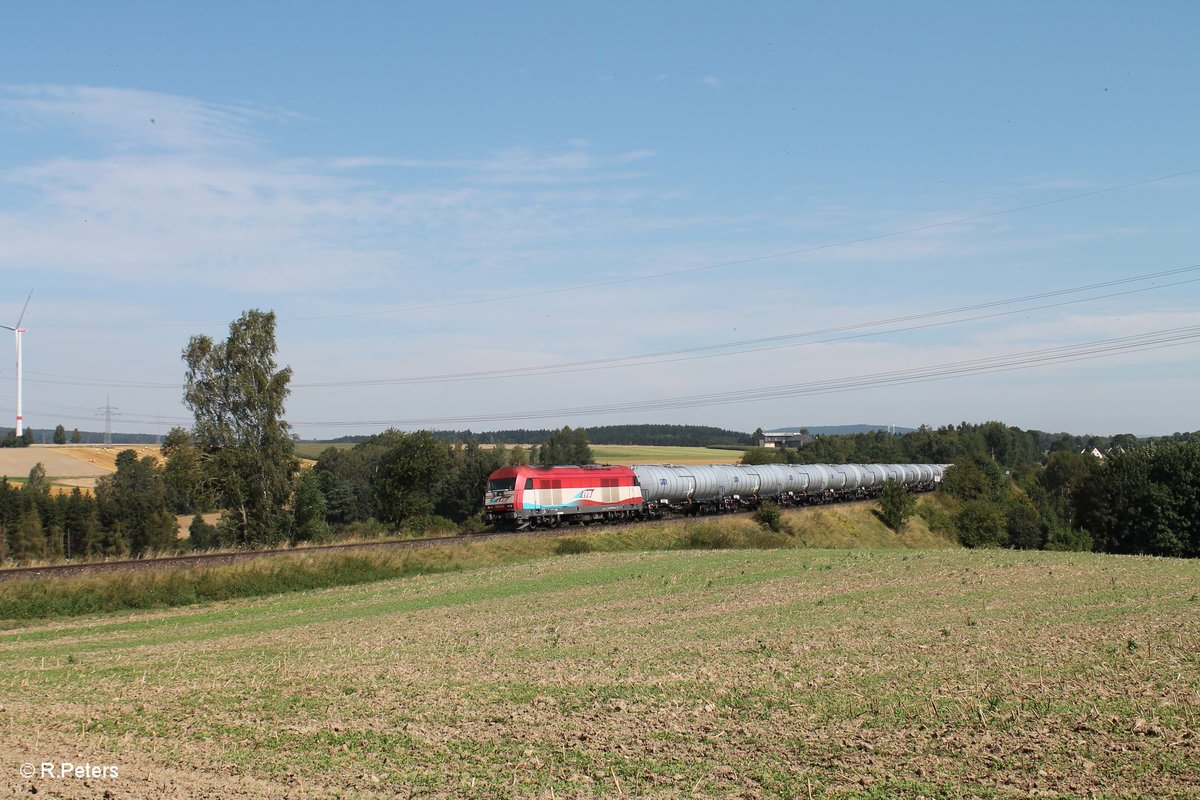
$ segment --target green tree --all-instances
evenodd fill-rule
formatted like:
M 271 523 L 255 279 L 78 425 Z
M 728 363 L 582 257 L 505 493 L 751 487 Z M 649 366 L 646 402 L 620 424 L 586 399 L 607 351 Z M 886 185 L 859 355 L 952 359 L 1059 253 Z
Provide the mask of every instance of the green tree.
M 24 427 L 20 442 L 20 446 L 25 447 L 31 447 L 34 443 L 34 434 L 33 429 L 29 427 Z
M 1074 527 L 1077 507 L 1076 496 L 1082 486 L 1089 482 L 1094 473 L 1103 465 L 1093 455 L 1060 450 L 1049 454 L 1045 465 L 1036 480 L 1045 493 L 1049 509 L 1053 514 L 1052 522 L 1057 522 L 1067 527 Z
M 1046 535 L 1040 516 L 1032 504 L 1027 501 L 1013 500 L 1006 509 L 1006 522 L 1007 542 L 1010 547 L 1021 549 L 1041 549 L 1045 545 Z
M 204 495 L 204 477 L 201 467 L 200 453 L 194 445 L 189 432 L 176 426 L 169 431 L 161 446 L 161 454 L 164 460 L 163 477 L 168 507 L 176 514 L 188 514 L 208 510 Z
M 420 431 L 409 435 L 399 434 L 400 440 L 384 454 L 379 463 L 377 476 L 373 483 L 374 503 L 377 517 L 380 521 L 398 526 L 411 519 L 432 515 L 444 481 L 449 471 L 450 461 L 448 448 L 428 431 Z
M 65 556 L 72 558 L 95 553 L 99 547 L 99 522 L 97 514 L 97 502 L 91 494 L 85 494 L 77 487 L 68 495 L 60 495 L 59 499 L 63 506 L 62 516 L 65 545 Z
M 509 453 L 502 447 L 488 449 L 482 447 L 472 438 L 464 445 L 455 445 L 450 451 L 450 467 L 436 507 L 436 513 L 458 523 L 463 523 L 481 514 L 483 499 L 489 475 L 496 470 L 507 465 Z
M 960 541 L 964 546 L 972 548 L 1001 547 L 1007 543 L 1006 517 L 1003 509 L 999 504 L 985 499 L 977 499 L 964 502 L 955 517 L 955 526 L 958 532 Z
M 53 444 L 60 445 L 66 444 L 67 441 L 65 428 L 63 425 L 59 424 L 55 429 L 53 436 Z
M 572 430 L 569 425 L 552 432 L 538 452 L 537 462 L 543 465 L 592 464 L 594 460 L 588 441 L 585 429 Z
M 1099 467 L 1078 489 L 1075 498 L 1076 526 L 1090 532 L 1097 550 L 1116 553 L 1195 557 L 1200 556 L 1200 442 L 1182 443 L 1159 442 L 1119 453 Z
M 36 510 L 31 508 L 22 513 L 10 537 L 9 546 L 9 554 L 11 558 L 21 561 L 26 561 L 41 558 L 46 554 L 46 540 L 41 520 Z
M 78 428 L 75 428 L 71 435 L 71 443 L 78 444 L 82 442 L 82 436 Z
M 33 497 L 43 495 L 49 496 L 49 483 L 44 465 L 39 462 L 32 467 L 27 478 L 23 493 L 29 497 Z
M 217 547 L 219 543 L 217 527 L 206 522 L 201 514 L 195 513 L 189 527 L 189 542 L 193 550 L 208 550 Z
M 766 447 L 757 447 L 749 447 L 743 454 L 740 463 L 744 465 L 755 465 L 785 463 L 787 460 L 787 454 L 784 448 Z
M 176 545 L 177 526 L 175 518 L 166 507 L 166 496 L 161 473 L 154 457 L 147 456 L 139 460 L 134 450 L 123 450 L 116 458 L 116 473 L 97 480 L 96 489 L 97 504 L 102 526 L 121 540 L 123 548 L 136 555 L 149 551 L 160 551 L 174 549 Z
M 881 515 L 885 523 L 895 531 L 900 531 L 909 518 L 915 513 L 917 502 L 915 497 L 905 489 L 902 484 L 894 480 L 888 480 L 884 485 L 879 501 Z
M 329 534 L 326 500 L 320 485 L 320 477 L 313 469 L 300 469 L 296 479 L 296 486 L 293 499 L 293 522 L 291 530 L 291 543 L 320 540 Z
M 276 369 L 275 314 L 252 309 L 230 324 L 228 338 L 219 344 L 203 334 L 192 337 L 182 355 L 187 366 L 184 401 L 194 414 L 193 440 L 198 451 L 206 486 L 223 509 L 222 528 L 230 542 L 244 546 L 274 543 L 286 538 L 289 527 L 287 508 L 298 466 L 288 424 L 282 419 L 292 371 L 287 367 Z
M 941 485 L 941 490 L 961 501 L 982 500 L 1000 501 L 1004 496 L 1004 474 L 1000 467 L 987 458 L 958 458 L 953 461 L 954 466 L 947 471 Z

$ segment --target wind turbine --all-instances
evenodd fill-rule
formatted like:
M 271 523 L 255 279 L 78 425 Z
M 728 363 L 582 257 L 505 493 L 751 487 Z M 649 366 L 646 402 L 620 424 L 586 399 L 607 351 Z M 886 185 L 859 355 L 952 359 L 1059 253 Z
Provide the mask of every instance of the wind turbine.
M 31 290 L 15 326 L 11 326 L 0 324 L 0 328 L 8 329 L 14 332 L 16 348 L 16 425 L 15 434 L 17 438 L 21 438 L 23 431 L 22 400 L 22 334 L 28 330 L 20 326 L 32 294 Z

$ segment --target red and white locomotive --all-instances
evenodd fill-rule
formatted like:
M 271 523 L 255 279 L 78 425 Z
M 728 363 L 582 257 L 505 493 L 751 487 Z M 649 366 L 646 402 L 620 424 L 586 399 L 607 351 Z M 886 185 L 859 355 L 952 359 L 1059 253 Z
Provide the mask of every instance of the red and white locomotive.
M 616 466 L 516 466 L 499 469 L 489 476 L 484 508 L 486 519 L 494 524 L 528 527 L 555 526 L 559 524 L 639 518 L 643 515 L 643 499 L 637 476 L 632 469 Z

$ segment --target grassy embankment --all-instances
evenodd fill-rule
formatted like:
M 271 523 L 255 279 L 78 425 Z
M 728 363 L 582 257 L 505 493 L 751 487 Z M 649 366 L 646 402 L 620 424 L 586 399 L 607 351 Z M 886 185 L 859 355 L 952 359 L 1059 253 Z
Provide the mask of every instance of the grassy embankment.
M 1185 798 L 1200 795 L 1200 562 L 1081 554 L 951 550 L 895 551 L 768 550 L 594 553 L 395 581 L 110 618 L 42 623 L 0 634 L 0 691 L 6 719 L 0 762 L 12 765 L 49 759 L 120 765 L 120 780 L 90 785 L 20 779 L 16 767 L 0 772 L 0 791 L 12 795 L 155 797 L 306 798 L 477 797 L 689 797 L 1002 798 L 1035 796 Z
M 158 608 L 362 583 L 412 575 L 444 572 L 576 552 L 636 550 L 829 547 L 950 547 L 948 540 L 931 533 L 918 517 L 899 535 L 884 526 L 869 503 L 790 510 L 783 514 L 784 530 L 778 533 L 766 532 L 748 516 L 672 521 L 617 528 L 579 528 L 555 538 L 515 535 L 498 540 L 464 541 L 410 549 L 348 554 L 294 553 L 257 559 L 234 566 L 170 568 L 63 578 L 11 579 L 0 583 L 0 626 L 9 621 L 134 609 Z

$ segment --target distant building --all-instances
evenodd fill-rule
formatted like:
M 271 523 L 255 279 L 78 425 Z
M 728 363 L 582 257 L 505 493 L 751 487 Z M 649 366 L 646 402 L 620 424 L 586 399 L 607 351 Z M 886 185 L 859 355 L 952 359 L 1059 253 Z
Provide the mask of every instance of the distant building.
M 1083 454 L 1089 454 L 1100 460 L 1107 460 L 1107 455 L 1096 447 L 1091 448 L 1086 448 L 1080 452 Z
M 764 433 L 757 443 L 761 447 L 771 447 L 776 448 L 781 447 L 800 448 L 814 441 L 816 437 L 804 432 L 775 432 L 773 433 Z

